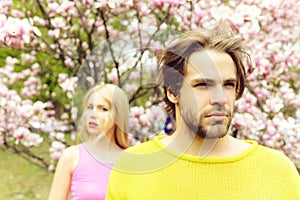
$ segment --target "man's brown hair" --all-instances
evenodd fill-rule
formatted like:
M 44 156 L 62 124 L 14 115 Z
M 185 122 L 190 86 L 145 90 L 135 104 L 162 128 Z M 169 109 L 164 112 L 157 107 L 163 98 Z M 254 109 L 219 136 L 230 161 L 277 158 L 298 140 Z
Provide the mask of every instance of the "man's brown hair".
M 164 88 L 165 96 L 163 100 L 166 105 L 166 111 L 170 113 L 175 118 L 175 106 L 167 97 L 167 89 L 176 96 L 178 95 L 183 81 L 185 71 L 185 67 L 191 54 L 206 49 L 215 50 L 220 52 L 224 52 L 230 55 L 234 62 L 236 67 L 237 74 L 236 97 L 237 100 L 242 96 L 246 82 L 246 76 L 245 63 L 250 63 L 250 57 L 245 49 L 241 39 L 233 36 L 228 25 L 222 24 L 217 28 L 212 30 L 198 30 L 186 32 L 180 36 L 164 50 L 161 51 L 158 55 L 158 64 L 160 72 L 159 75 L 159 82 Z

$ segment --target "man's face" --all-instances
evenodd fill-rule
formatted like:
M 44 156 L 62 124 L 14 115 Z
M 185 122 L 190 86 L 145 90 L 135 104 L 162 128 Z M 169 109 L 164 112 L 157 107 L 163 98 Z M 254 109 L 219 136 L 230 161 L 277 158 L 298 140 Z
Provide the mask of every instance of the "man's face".
M 227 133 L 232 119 L 233 112 L 236 93 L 236 83 L 237 81 L 235 64 L 229 54 L 212 50 L 203 50 L 193 53 L 190 57 L 186 66 L 183 84 L 179 96 L 179 103 L 180 113 L 184 123 L 198 136 L 205 138 L 212 139 L 224 137 Z

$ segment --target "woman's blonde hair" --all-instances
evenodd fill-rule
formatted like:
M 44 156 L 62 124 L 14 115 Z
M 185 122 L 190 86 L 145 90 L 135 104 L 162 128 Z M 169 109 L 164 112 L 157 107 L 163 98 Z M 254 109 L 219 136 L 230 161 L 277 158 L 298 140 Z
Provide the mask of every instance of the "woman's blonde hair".
M 87 128 L 85 124 L 86 120 L 86 109 L 90 98 L 93 94 L 100 91 L 104 98 L 111 104 L 112 112 L 112 116 L 115 123 L 116 127 L 114 131 L 114 139 L 116 144 L 121 148 L 127 148 L 129 145 L 128 139 L 129 127 L 129 106 L 128 99 L 124 91 L 117 86 L 112 84 L 98 84 L 90 89 L 86 94 L 83 101 L 83 112 L 79 121 L 79 129 L 80 139 L 83 141 L 89 138 L 89 134 Z

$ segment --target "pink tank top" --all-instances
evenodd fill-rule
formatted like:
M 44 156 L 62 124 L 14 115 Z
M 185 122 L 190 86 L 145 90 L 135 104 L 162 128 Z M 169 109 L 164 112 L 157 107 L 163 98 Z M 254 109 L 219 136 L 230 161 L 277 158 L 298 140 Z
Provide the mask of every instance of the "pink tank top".
M 72 175 L 71 188 L 70 188 L 72 200 L 104 200 L 107 188 L 108 180 L 111 167 L 108 166 L 96 160 L 90 153 L 83 144 L 78 145 L 80 154 L 78 163 L 74 170 Z

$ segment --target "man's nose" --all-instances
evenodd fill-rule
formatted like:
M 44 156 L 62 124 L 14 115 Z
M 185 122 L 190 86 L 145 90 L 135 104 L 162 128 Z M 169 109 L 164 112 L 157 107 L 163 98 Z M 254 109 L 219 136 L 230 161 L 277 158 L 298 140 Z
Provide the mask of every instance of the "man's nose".
M 217 85 L 215 86 L 210 88 L 211 102 L 212 105 L 216 104 L 223 105 L 226 103 L 226 95 L 225 90 L 222 85 Z

